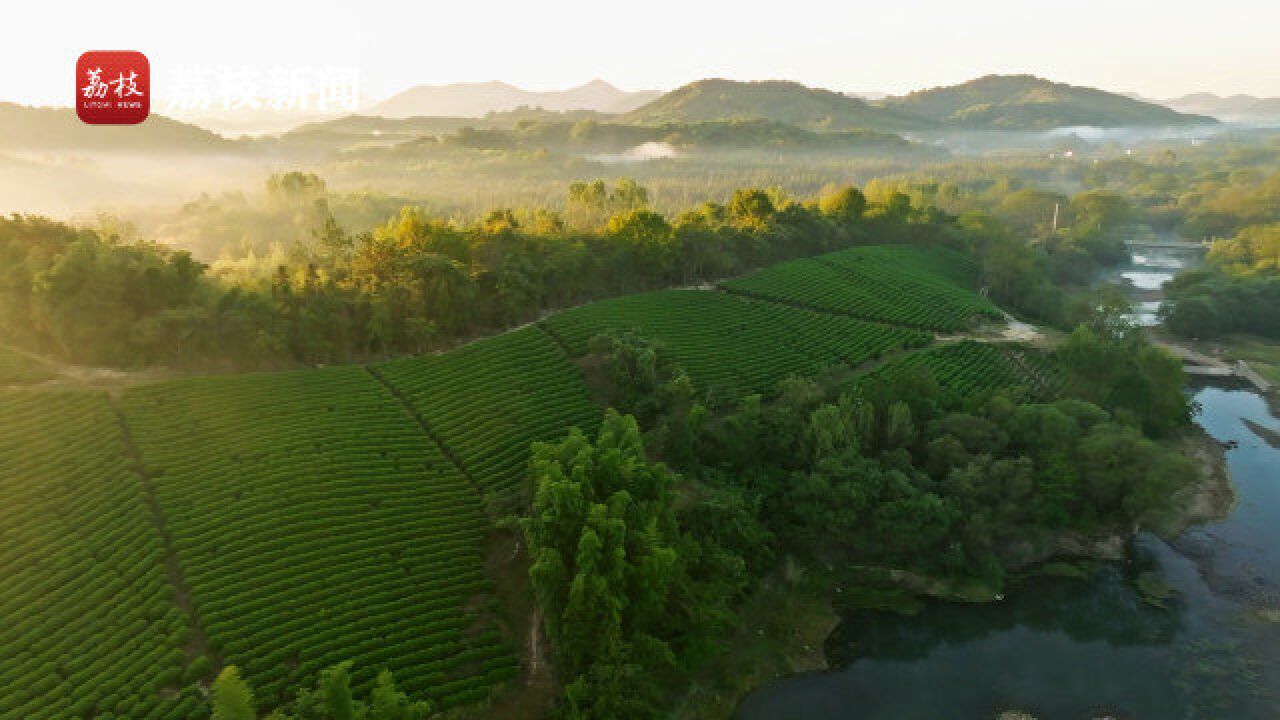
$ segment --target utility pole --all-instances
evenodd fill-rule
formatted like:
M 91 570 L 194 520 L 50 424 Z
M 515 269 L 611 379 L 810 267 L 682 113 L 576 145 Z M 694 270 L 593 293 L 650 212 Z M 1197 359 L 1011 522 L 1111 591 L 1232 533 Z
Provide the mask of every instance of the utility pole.
M 1059 210 L 1059 203 L 1055 202 L 1053 218 L 1052 225 L 1052 230 L 1055 235 L 1058 228 Z

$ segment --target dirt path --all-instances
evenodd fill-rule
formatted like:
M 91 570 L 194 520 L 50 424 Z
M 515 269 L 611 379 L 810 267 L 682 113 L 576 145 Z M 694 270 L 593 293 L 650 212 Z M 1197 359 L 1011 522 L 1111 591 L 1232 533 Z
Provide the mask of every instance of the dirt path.
M 199 621 L 192 592 L 177 557 L 173 537 L 167 527 L 164 515 L 157 499 L 152 478 L 144 468 L 140 453 L 134 441 L 128 424 L 118 403 L 113 399 L 111 404 L 121 432 L 123 450 L 139 480 L 142 498 L 148 509 L 152 523 L 161 540 L 163 551 L 163 563 L 174 601 L 187 620 L 189 635 L 182 649 L 188 668 L 197 658 L 206 657 L 212 663 L 209 675 L 200 679 L 207 686 L 221 666 L 221 659 L 211 651 L 207 636 Z M 161 688 L 162 693 L 177 694 L 177 687 Z
M 65 362 L 53 357 L 43 355 L 18 347 L 6 344 L 0 347 L 39 363 L 58 376 L 53 379 L 31 385 L 21 386 L 30 388 L 47 387 L 74 387 L 78 386 L 108 388 L 115 395 L 117 389 L 135 385 L 149 383 L 180 376 L 182 373 L 164 368 L 150 368 L 142 370 L 122 370 L 108 367 L 79 365 Z

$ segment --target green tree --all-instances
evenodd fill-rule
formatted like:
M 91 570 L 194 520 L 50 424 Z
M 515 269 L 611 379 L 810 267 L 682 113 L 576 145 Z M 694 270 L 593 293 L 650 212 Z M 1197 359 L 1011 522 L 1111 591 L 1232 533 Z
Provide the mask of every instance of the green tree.
M 675 663 L 667 638 L 672 637 L 670 602 L 682 572 L 678 557 L 673 478 L 665 467 L 648 463 L 635 419 L 609 410 L 594 444 L 575 428 L 562 443 L 535 443 L 531 467 L 536 489 L 531 513 L 523 525 L 534 560 L 529 576 L 563 669 L 569 677 L 567 692 L 576 717 L 613 717 L 622 704 L 635 710 L 631 703 L 651 704 L 660 692 L 656 683 Z M 644 667 L 644 673 L 623 684 L 616 672 L 633 665 Z
M 251 690 L 245 681 L 241 679 L 238 669 L 234 666 L 227 666 L 220 672 L 210 689 L 210 698 L 213 720 L 256 720 L 257 714 Z
M 823 213 L 844 222 L 856 221 L 862 217 L 867 207 L 867 199 L 857 187 L 848 186 L 821 198 L 819 206 Z
M 759 228 L 765 227 L 770 219 L 776 211 L 773 201 L 766 191 L 758 189 L 739 189 L 734 192 L 727 206 L 728 214 L 734 223 L 744 227 Z

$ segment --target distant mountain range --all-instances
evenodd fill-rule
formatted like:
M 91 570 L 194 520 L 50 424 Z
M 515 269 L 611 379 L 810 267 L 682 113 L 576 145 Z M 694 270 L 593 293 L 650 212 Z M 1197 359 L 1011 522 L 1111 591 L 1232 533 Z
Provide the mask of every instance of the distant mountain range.
M 1154 103 L 1096 89 L 1057 83 L 1029 75 L 990 75 L 957 85 L 918 91 L 902 96 L 887 96 L 877 99 L 837 93 L 788 81 L 742 82 L 718 79 L 702 80 L 680 87 L 645 105 L 621 116 L 618 121 L 646 124 L 669 122 L 701 122 L 738 119 L 762 119 L 790 124 L 816 131 L 863 129 L 891 132 L 956 129 L 1002 131 L 1039 131 L 1072 126 L 1117 127 L 1175 127 L 1215 124 L 1214 117 L 1185 113 Z
M 1211 116 L 1223 121 L 1271 126 L 1280 126 L 1280 98 L 1263 98 L 1247 95 L 1220 96 L 1210 93 L 1197 93 L 1162 101 L 1164 105 L 1181 112 L 1194 113 Z
M 743 82 L 721 79 L 698 80 L 666 93 L 626 92 L 600 79 L 562 92 L 531 92 L 500 82 L 415 87 L 375 105 L 364 118 L 357 116 L 300 126 L 282 136 L 291 147 L 323 149 L 361 144 L 389 145 L 418 137 L 449 134 L 469 125 L 509 129 L 530 121 L 546 125 L 569 124 L 590 120 L 615 126 L 686 126 L 709 123 L 763 122 L 785 125 L 816 133 L 859 131 L 890 133 L 956 130 L 1039 131 L 1068 126 L 1125 127 L 1178 127 L 1216 123 L 1215 117 L 1230 121 L 1280 125 L 1280 99 L 1262 99 L 1245 96 L 1220 97 L 1203 93 L 1167 101 L 1171 107 L 1120 94 L 1048 81 L 1031 75 L 989 76 L 956 85 L 870 100 L 788 81 Z M 81 123 L 70 108 L 35 108 L 0 102 L 0 151 L 86 150 L 158 153 L 252 151 L 273 142 L 234 142 L 204 128 L 155 114 L 139 127 L 88 126 Z M 761 125 L 732 127 L 734 137 L 759 136 Z
M 1116 127 L 1170 127 L 1217 123 L 1213 117 L 1178 112 L 1168 107 L 1097 89 L 1058 83 L 1029 75 L 988 75 L 962 84 L 917 91 L 907 95 L 887 98 L 880 103 L 886 108 L 927 119 L 949 127 L 986 130 L 1039 131 L 1073 126 Z
M 608 113 L 625 113 L 655 99 L 662 94 L 657 91 L 626 92 L 599 78 L 580 86 L 561 91 L 540 92 L 525 90 L 503 82 L 464 83 L 418 86 L 402 92 L 372 107 L 367 114 L 393 118 L 421 116 L 452 117 L 481 117 L 490 112 L 506 112 L 520 107 L 541 108 L 554 111 L 587 110 Z
M 374 106 L 368 114 L 385 118 L 415 118 L 423 135 L 456 129 L 460 121 L 487 116 L 494 126 L 508 126 L 506 119 L 526 116 L 548 122 L 594 119 L 620 125 L 652 126 L 754 121 L 785 124 L 813 132 L 864 130 L 886 133 L 957 130 L 1038 131 L 1071 126 L 1164 128 L 1215 124 L 1214 117 L 1183 112 L 1135 97 L 1055 82 L 1028 75 L 990 75 L 957 85 L 919 91 L 902 96 L 860 97 L 787 81 L 737 81 L 711 78 L 693 82 L 666 93 L 628 93 L 600 80 L 562 92 L 534 93 L 500 82 L 416 87 Z M 380 128 L 395 135 L 414 131 L 407 126 Z M 340 130 L 332 123 L 314 128 L 327 133 Z M 354 122 L 362 130 L 376 118 Z M 522 107 L 540 109 L 512 111 Z
M 862 99 L 789 81 L 764 81 L 744 82 L 721 79 L 706 79 L 684 85 L 622 116 L 620 122 L 640 124 L 689 123 L 731 120 L 766 120 L 788 124 L 815 131 L 834 131 L 856 129 L 869 129 L 884 132 L 931 129 L 937 125 L 934 121 L 871 104 Z

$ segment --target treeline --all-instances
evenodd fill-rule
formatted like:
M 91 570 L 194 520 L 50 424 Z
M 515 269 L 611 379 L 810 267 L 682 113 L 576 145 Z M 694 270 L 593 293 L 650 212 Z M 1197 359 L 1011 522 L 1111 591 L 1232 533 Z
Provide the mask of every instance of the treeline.
M 1182 216 L 1181 233 L 1191 238 L 1215 240 L 1203 267 L 1183 272 L 1165 287 L 1165 300 L 1159 312 L 1165 324 L 1173 332 L 1186 338 L 1207 339 L 1235 333 L 1250 333 L 1273 339 L 1280 338 L 1280 316 L 1274 309 L 1280 306 L 1280 173 L 1275 170 L 1280 161 L 1280 142 L 1268 145 L 1228 142 L 1228 149 L 1194 166 L 1199 173 L 1183 172 L 1179 211 Z
M 1181 336 L 1193 338 L 1213 338 L 1232 333 L 1249 333 L 1280 340 L 1280 247 L 1280 223 L 1247 227 L 1230 239 L 1217 242 L 1209 253 L 1207 267 L 1181 273 L 1165 287 L 1166 297 L 1160 312 L 1168 328 Z
M 866 130 L 815 132 L 792 125 L 761 119 L 748 119 L 700 122 L 669 122 L 658 125 L 627 124 L 588 118 L 575 121 L 549 120 L 532 115 L 507 127 L 462 127 L 453 132 L 421 138 L 399 150 L 420 152 L 432 149 L 463 148 L 506 151 L 571 150 L 618 153 L 645 143 L 663 143 L 680 150 L 706 149 L 798 152 L 823 150 L 828 152 L 877 150 L 926 156 L 939 154 L 926 146 L 914 145 L 896 134 Z
M 738 603 L 787 557 L 809 568 L 874 568 L 903 570 L 953 586 L 999 592 L 1009 569 L 1044 557 L 1044 549 L 1062 534 L 1100 535 L 1123 532 L 1164 517 L 1178 491 L 1197 480 L 1197 469 L 1173 447 L 1148 436 L 1176 434 L 1191 417 L 1178 361 L 1145 344 L 1139 334 L 1101 319 L 1070 338 L 1054 356 L 1082 395 L 1040 403 L 1021 402 L 1017 393 L 988 393 L 965 397 L 943 390 L 926 370 L 840 390 L 801 377 L 784 381 L 773 395 L 745 397 L 739 405 L 716 412 L 660 347 L 632 334 L 601 336 L 592 342 L 593 364 L 607 380 L 606 399 L 628 415 L 611 411 L 594 441 L 573 430 L 563 442 L 535 445 L 531 467 L 535 495 L 525 530 L 534 562 L 530 575 L 564 682 L 563 715 L 576 718 L 661 717 L 687 688 L 698 669 L 725 651 L 736 627 Z M 846 587 L 850 593 L 894 593 L 889 581 L 883 587 Z
M 385 669 L 380 673 L 365 699 L 359 699 L 351 686 L 352 662 L 345 662 L 322 671 L 318 677 L 316 687 L 300 689 L 290 709 L 277 709 L 268 716 L 269 720 L 424 720 L 434 713 L 431 702 L 415 700 L 397 689 L 391 673 Z M 252 689 L 241 677 L 236 666 L 228 666 L 222 670 L 209 689 L 209 710 L 212 720 L 258 720 L 259 714 Z
M 10 341 L 75 362 L 112 365 L 247 368 L 339 362 L 446 347 L 460 339 L 534 319 L 545 311 L 611 295 L 711 281 L 782 260 L 865 243 L 942 243 L 980 257 L 986 283 L 997 300 L 1039 316 L 1055 313 L 1055 301 L 1037 253 L 991 218 L 970 215 L 960 221 L 932 207 L 917 207 L 901 192 L 871 203 L 854 187 L 839 188 L 813 201 L 794 202 L 762 189 L 740 189 L 725 203 L 707 202 L 672 219 L 649 209 L 647 191 L 633 182 L 578 184 L 571 190 L 567 216 L 590 229 L 576 229 L 558 212 L 495 210 L 479 223 L 465 226 L 430 217 L 417 208 L 406 208 L 371 232 L 350 235 L 315 197 L 324 185 L 314 176 L 290 174 L 271 179 L 272 194 L 300 198 L 316 213 L 317 227 L 268 273 L 215 276 L 186 252 L 31 217 L 0 218 L 0 332 Z
M 1191 240 L 1231 237 L 1246 227 L 1280 222 L 1280 137 L 1274 133 L 1244 137 L 1225 133 L 1196 146 L 1155 143 L 1121 152 L 1117 147 L 1066 138 L 1048 155 L 1015 154 L 931 165 L 894 175 L 885 174 L 867 183 L 864 190 L 873 198 L 884 185 L 912 196 L 914 202 L 926 202 L 956 214 L 973 209 L 992 213 L 1036 237 L 1045 237 L 1052 226 L 1054 205 L 1059 205 L 1058 228 L 1070 230 L 1079 225 L 1069 204 L 1077 196 L 1098 193 L 1123 198 L 1130 210 L 1131 222 L 1150 225 L 1158 232 L 1175 233 Z M 1080 188 L 1072 195 L 1061 188 Z

